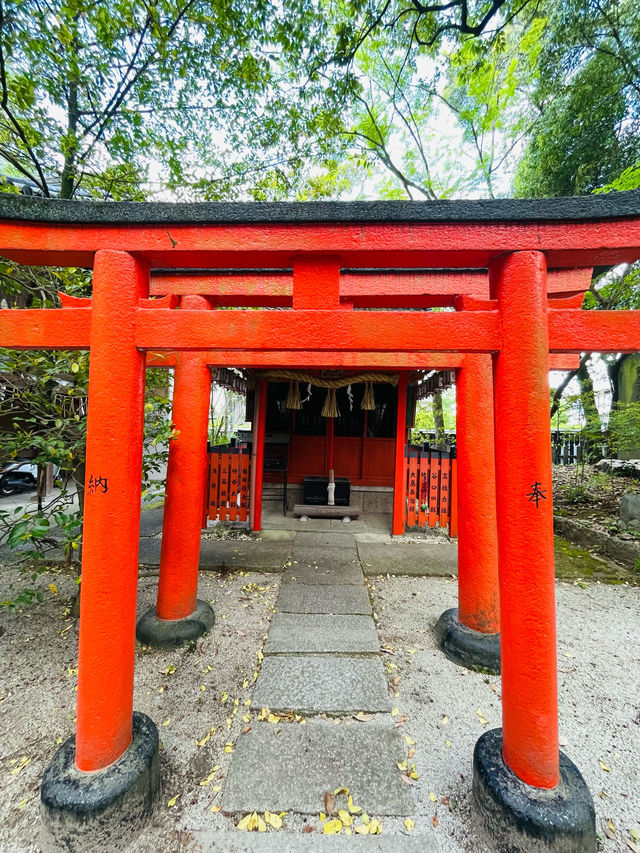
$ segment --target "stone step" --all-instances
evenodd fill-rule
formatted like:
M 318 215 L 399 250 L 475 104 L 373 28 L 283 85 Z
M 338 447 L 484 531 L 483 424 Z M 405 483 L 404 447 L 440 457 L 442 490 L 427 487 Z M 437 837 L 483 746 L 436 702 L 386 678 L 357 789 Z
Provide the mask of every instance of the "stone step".
M 355 518 L 359 517 L 361 510 L 354 506 L 307 505 L 303 504 L 296 504 L 292 513 L 296 516 L 306 516 L 310 518 L 345 518 L 343 517 Z
M 271 724 L 266 722 L 256 723 L 250 732 L 239 738 L 222 799 L 222 812 L 283 811 L 315 815 L 324 810 L 324 793 L 345 786 L 351 791 L 353 802 L 373 817 L 388 815 L 406 816 L 414 813 L 413 791 L 402 779 L 396 763 L 406 758 L 406 743 L 398 731 L 372 722 L 334 725 L 332 721 L 310 720 L 305 724 L 293 723 Z
M 294 614 L 277 612 L 272 619 L 264 651 L 265 655 L 281 654 L 340 653 L 370 654 L 379 652 L 380 647 L 378 635 L 372 617 L 358 615 Z
M 364 586 L 350 585 L 310 585 L 292 583 L 281 586 L 277 602 L 277 612 L 317 614 L 352 614 L 371 615 L 372 607 L 367 591 Z
M 305 563 L 300 560 L 287 568 L 283 577 L 283 584 L 293 583 L 311 585 L 357 585 L 362 586 L 364 582 L 364 577 L 359 562 L 346 562 L 342 564 L 331 563 L 331 569 L 326 563 L 322 566 Z
M 252 708 L 268 707 L 272 710 L 291 710 L 305 714 L 312 713 L 349 714 L 360 711 L 371 712 L 388 712 L 391 708 L 383 665 L 379 658 L 335 656 L 328 657 L 313 655 L 272 655 L 264 658 L 260 675 L 254 689 L 252 701 Z M 353 725 L 363 725 L 354 721 Z

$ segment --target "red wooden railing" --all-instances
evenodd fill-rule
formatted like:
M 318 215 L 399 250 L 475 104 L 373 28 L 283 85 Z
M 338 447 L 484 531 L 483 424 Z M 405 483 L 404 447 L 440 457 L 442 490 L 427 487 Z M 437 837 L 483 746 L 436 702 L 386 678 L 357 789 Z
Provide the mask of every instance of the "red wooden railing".
M 225 449 L 215 448 L 209 453 L 208 506 L 207 517 L 212 520 L 227 521 L 246 521 L 248 517 L 250 475 L 251 462 L 249 450 L 245 447 L 230 447 Z
M 406 525 L 408 529 L 431 527 L 448 527 L 450 537 L 457 537 L 457 502 L 456 489 L 457 481 L 456 470 L 457 462 L 448 452 L 431 449 L 423 449 L 409 445 L 406 456 L 407 466 L 406 493 Z

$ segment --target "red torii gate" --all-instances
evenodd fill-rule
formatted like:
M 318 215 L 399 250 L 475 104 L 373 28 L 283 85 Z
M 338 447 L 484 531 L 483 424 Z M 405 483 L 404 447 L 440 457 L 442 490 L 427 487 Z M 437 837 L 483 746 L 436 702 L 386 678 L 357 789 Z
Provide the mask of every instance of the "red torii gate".
M 86 475 L 103 486 L 87 492 L 85 510 L 76 739 L 61 747 L 45 775 L 42 792 L 44 821 L 54 838 L 78 815 L 87 834 L 123 817 L 124 800 L 140 819 L 157 790 L 157 729 L 132 708 L 145 352 L 207 353 L 209 363 L 247 367 L 333 365 L 401 370 L 424 366 L 468 369 L 475 355 L 493 363 L 503 714 L 503 728 L 483 734 L 474 751 L 474 807 L 488 832 L 499 833 L 498 844 L 530 850 L 560 838 L 568 851 L 596 849 L 593 805 L 580 773 L 558 749 L 548 370 L 551 353 L 640 350 L 639 312 L 581 312 L 570 299 L 549 299 L 548 280 L 569 269 L 585 270 L 640 258 L 640 198 L 636 192 L 590 198 L 531 201 L 240 205 L 230 204 L 172 205 L 62 203 L 9 197 L 0 201 L 0 254 L 21 263 L 94 267 L 93 299 L 60 310 L 0 311 L 0 345 L 13 348 L 91 348 Z M 150 300 L 150 269 L 270 271 L 292 280 L 290 311 L 205 311 L 196 289 L 176 312 L 176 299 Z M 488 277 L 490 299 L 465 285 L 452 313 L 408 310 L 430 304 L 401 280 L 385 311 L 358 311 L 362 307 L 386 307 L 384 278 L 391 271 L 426 271 L 459 284 L 468 269 L 468 283 Z M 342 293 L 342 270 L 350 277 L 379 274 L 378 293 Z

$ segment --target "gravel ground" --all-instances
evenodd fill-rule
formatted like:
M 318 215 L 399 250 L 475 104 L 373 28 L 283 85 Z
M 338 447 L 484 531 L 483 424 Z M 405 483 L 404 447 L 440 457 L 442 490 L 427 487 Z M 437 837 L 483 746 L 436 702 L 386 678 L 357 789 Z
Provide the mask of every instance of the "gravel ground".
M 447 660 L 434 645 L 430 630 L 443 610 L 456 604 L 457 582 L 444 578 L 369 578 L 382 643 L 394 651 L 384 657 L 390 678 L 399 678 L 395 703 L 401 716 L 408 716 L 403 728 L 416 743 L 414 759 L 420 778 L 415 787 L 419 814 L 416 825 L 437 823 L 435 833 L 442 853 L 490 853 L 477 841 L 471 828 L 470 801 L 472 755 L 475 742 L 485 729 L 500 726 L 500 678 L 466 671 Z M 594 797 L 600 850 L 629 852 L 630 830 L 640 833 L 640 646 L 638 639 L 640 588 L 597 584 L 583 585 L 557 583 L 560 735 L 563 750 L 578 765 Z
M 238 573 L 227 575 L 201 573 L 199 596 L 212 602 L 219 620 L 211 633 L 193 648 L 167 652 L 137 649 L 135 706 L 157 722 L 162 740 L 162 795 L 153 819 L 131 852 L 211 850 L 212 832 L 234 829 L 234 820 L 217 811 L 230 762 L 234 743 L 248 725 L 255 725 L 255 713 L 244 719 L 279 583 L 279 576 Z M 455 667 L 434 647 L 430 629 L 442 611 L 456 603 L 456 582 L 447 578 L 369 578 L 389 680 L 394 689 L 395 720 L 407 738 L 419 778 L 414 785 L 418 809 L 412 834 L 435 835 L 442 853 L 489 853 L 476 839 L 470 820 L 471 757 L 475 742 L 484 729 L 500 725 L 500 679 Z M 640 832 L 640 693 L 640 650 L 637 640 L 640 588 L 558 583 L 560 728 L 564 751 L 578 764 L 594 796 L 601 851 L 629 851 L 630 830 Z M 68 613 L 75 587 L 72 575 L 49 573 L 38 579 L 46 598 L 19 613 L 4 611 L 0 615 L 0 650 L 3 666 L 0 687 L 0 770 L 4 795 L 0 803 L 0 851 L 38 851 L 39 781 L 58 741 L 74 733 L 77 626 Z M 383 835 L 395 835 L 399 852 L 406 842 L 407 832 L 400 819 L 383 819 Z M 139 614 L 152 604 L 157 579 L 147 576 L 140 581 Z M 300 833 L 306 818 L 288 815 L 280 832 Z M 0 569 L 0 601 L 15 578 L 15 569 Z M 306 819 L 317 830 L 321 828 L 316 815 Z

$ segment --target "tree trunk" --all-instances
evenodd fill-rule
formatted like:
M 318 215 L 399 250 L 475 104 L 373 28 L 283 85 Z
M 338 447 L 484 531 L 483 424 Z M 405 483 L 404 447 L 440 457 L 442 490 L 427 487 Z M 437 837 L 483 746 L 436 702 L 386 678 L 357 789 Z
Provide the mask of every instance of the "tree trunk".
M 434 392 L 432 399 L 435 436 L 435 444 L 440 449 L 444 449 L 446 445 L 446 441 L 443 409 L 442 400 L 442 391 L 438 390 Z
M 585 417 L 587 430 L 595 436 L 602 432 L 602 425 L 599 413 L 596 404 L 592 380 L 587 367 L 586 363 L 581 365 L 576 374 L 577 379 L 580 386 L 581 396 L 581 403 Z

